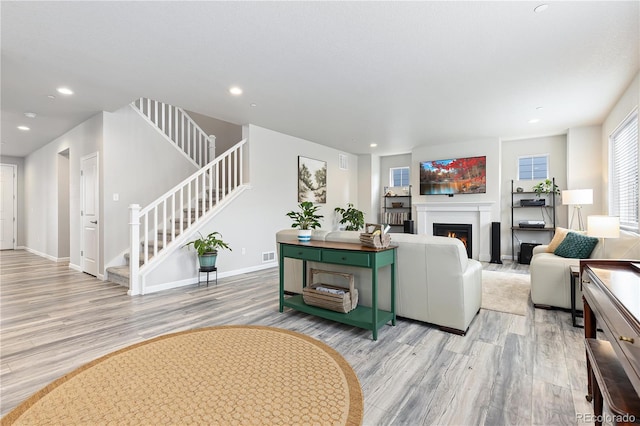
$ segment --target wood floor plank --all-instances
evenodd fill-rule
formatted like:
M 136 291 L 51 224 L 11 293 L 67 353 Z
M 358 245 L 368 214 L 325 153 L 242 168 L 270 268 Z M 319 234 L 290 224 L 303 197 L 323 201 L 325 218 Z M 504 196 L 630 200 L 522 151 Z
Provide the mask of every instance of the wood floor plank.
M 228 324 L 254 324 L 278 327 L 306 334 L 335 348 L 353 367 L 362 385 L 365 402 L 364 425 L 503 424 L 575 424 L 576 415 L 590 409 L 584 398 L 586 378 L 581 330 L 571 327 L 568 312 L 536 310 L 530 303 L 525 317 L 483 310 L 475 317 L 465 337 L 446 333 L 431 325 L 400 318 L 395 327 L 388 325 L 380 329 L 378 341 L 371 341 L 371 332 L 287 309 L 282 314 L 278 310 L 278 272 L 275 268 L 219 279 L 218 284 L 194 285 L 142 296 L 128 296 L 124 287 L 69 269 L 67 264 L 53 262 L 24 251 L 0 251 L 0 409 L 2 416 L 30 395 L 55 379 L 92 360 L 113 351 L 160 335 L 196 328 Z M 502 265 L 482 264 L 493 270 L 528 273 L 526 265 L 506 263 Z

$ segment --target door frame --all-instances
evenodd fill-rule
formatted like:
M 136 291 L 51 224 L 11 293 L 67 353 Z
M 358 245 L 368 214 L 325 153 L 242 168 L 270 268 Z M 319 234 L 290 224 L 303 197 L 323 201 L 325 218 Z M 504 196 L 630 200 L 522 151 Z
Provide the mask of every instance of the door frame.
M 85 258 L 84 253 L 85 249 L 84 222 L 85 192 L 85 180 L 83 175 L 84 171 L 82 167 L 85 160 L 95 156 L 96 160 L 96 195 L 97 199 L 100 200 L 100 173 L 99 152 L 96 152 L 80 157 L 80 206 L 81 210 L 80 219 L 80 270 L 85 273 Z M 97 216 L 98 214 L 98 223 L 96 233 L 96 259 L 98 262 L 96 274 L 96 278 L 102 279 L 103 275 L 100 270 L 100 257 L 101 253 L 100 248 L 100 232 L 101 226 L 100 207 L 101 203 L 98 201 Z
M 1 166 L 8 166 L 12 168 L 13 174 L 12 180 L 13 192 L 13 206 L 12 210 L 13 218 L 12 224 L 13 234 L 13 240 L 12 249 L 15 250 L 17 249 L 17 241 L 18 237 L 17 232 L 17 224 L 18 218 L 17 209 L 18 203 L 17 180 L 17 164 L 0 163 Z

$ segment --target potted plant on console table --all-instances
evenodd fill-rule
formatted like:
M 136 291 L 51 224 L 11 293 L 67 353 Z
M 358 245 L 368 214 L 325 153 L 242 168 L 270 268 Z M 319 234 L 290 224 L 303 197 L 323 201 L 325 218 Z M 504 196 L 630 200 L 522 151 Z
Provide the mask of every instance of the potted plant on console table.
M 184 245 L 186 246 L 192 245 L 198 253 L 200 267 L 204 272 L 208 269 L 212 270 L 215 268 L 218 251 L 224 249 L 232 250 L 227 243 L 222 240 L 222 235 L 218 232 L 213 231 L 204 238 L 201 233 L 200 236 L 201 237 Z
M 309 201 L 303 201 L 298 206 L 301 211 L 291 211 L 285 214 L 294 221 L 291 228 L 300 228 L 298 232 L 298 240 L 301 242 L 308 242 L 311 238 L 311 231 L 321 226 L 319 221 L 324 216 L 315 214 L 320 207 Z

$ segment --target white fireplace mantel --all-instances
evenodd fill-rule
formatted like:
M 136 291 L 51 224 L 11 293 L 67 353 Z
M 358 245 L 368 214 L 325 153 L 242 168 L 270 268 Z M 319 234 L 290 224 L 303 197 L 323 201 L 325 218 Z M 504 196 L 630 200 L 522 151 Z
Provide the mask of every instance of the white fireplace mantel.
M 419 234 L 433 235 L 433 223 L 449 223 L 472 224 L 472 258 L 482 261 L 490 261 L 490 249 L 491 215 L 494 202 L 431 202 L 427 203 L 415 203 L 417 232 Z

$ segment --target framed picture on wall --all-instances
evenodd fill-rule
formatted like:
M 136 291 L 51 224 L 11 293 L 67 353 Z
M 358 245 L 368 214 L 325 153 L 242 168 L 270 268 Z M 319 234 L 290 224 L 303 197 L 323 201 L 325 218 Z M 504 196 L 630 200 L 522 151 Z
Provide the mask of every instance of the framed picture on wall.
M 322 204 L 326 203 L 327 177 L 327 165 L 326 161 L 317 160 L 299 156 L 298 159 L 298 202 L 309 201 Z

